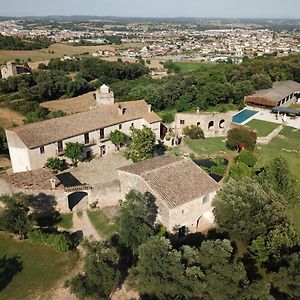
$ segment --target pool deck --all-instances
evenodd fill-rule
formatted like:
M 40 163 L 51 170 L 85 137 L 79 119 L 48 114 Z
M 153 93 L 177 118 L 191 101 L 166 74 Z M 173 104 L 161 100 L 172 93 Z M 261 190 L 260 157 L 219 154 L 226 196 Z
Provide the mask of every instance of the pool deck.
M 248 106 L 244 109 L 255 110 L 259 112 L 242 123 L 240 124 L 245 124 L 252 120 L 252 119 L 256 119 L 260 120 L 267 121 L 292 127 L 299 129 L 300 129 L 300 117 L 296 117 L 296 119 L 293 119 L 287 115 L 285 123 L 282 119 L 283 117 L 284 116 L 280 115 L 277 121 L 276 116 L 276 114 L 272 113 L 271 112 L 269 109 L 265 109 Z

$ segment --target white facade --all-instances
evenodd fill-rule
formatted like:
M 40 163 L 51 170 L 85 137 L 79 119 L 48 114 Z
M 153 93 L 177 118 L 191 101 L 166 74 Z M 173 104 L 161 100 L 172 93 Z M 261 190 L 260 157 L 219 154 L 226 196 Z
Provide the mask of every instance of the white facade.
M 7 130 L 6 133 L 10 156 L 13 172 L 20 172 L 43 168 L 45 163 L 49 157 L 59 157 L 62 159 L 66 159 L 68 163 L 69 161 L 58 148 L 58 142 L 62 142 L 62 147 L 64 150 L 67 142 L 77 142 L 85 145 L 84 151 L 82 159 L 87 158 L 91 158 L 95 156 L 102 156 L 108 153 L 115 151 L 115 146 L 109 141 L 110 132 L 117 130 L 121 131 L 130 136 L 130 130 L 131 126 L 142 130 L 143 125 L 151 128 L 155 134 L 158 140 L 160 137 L 160 122 L 156 122 L 150 124 L 141 118 L 141 119 L 134 120 L 118 124 L 86 133 L 89 141 L 85 143 L 85 134 L 80 135 L 68 138 L 62 141 L 59 141 L 36 148 L 32 149 L 27 148 L 17 135 L 12 131 Z M 100 130 L 102 133 L 100 139 Z

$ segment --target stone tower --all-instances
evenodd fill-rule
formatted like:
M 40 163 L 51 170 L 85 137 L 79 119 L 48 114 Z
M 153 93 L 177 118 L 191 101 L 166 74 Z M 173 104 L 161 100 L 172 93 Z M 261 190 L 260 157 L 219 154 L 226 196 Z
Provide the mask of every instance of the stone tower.
M 114 104 L 114 94 L 110 89 L 109 87 L 104 84 L 100 87 L 100 89 L 96 91 L 96 99 L 97 105 L 103 105 L 110 104 Z
M 16 76 L 17 74 L 17 68 L 15 63 L 13 62 L 8 62 L 7 64 L 2 66 L 1 69 L 1 74 L 2 78 L 8 78 L 12 76 Z

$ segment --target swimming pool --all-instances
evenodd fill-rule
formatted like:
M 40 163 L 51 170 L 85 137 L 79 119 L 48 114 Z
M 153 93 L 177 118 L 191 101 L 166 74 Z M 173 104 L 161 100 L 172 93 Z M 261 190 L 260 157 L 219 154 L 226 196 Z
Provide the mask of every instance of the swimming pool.
M 242 124 L 243 123 L 251 117 L 255 115 L 258 111 L 246 109 L 243 110 L 237 114 L 233 116 L 232 121 L 234 123 Z

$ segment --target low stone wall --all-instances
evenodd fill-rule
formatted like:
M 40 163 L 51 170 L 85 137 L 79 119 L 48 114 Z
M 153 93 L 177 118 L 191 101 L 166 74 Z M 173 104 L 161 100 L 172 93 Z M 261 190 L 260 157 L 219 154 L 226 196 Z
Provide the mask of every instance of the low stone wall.
M 257 139 L 257 143 L 260 144 L 267 144 L 276 136 L 280 133 L 283 128 L 283 125 L 281 125 L 274 130 L 266 137 L 258 137 Z

